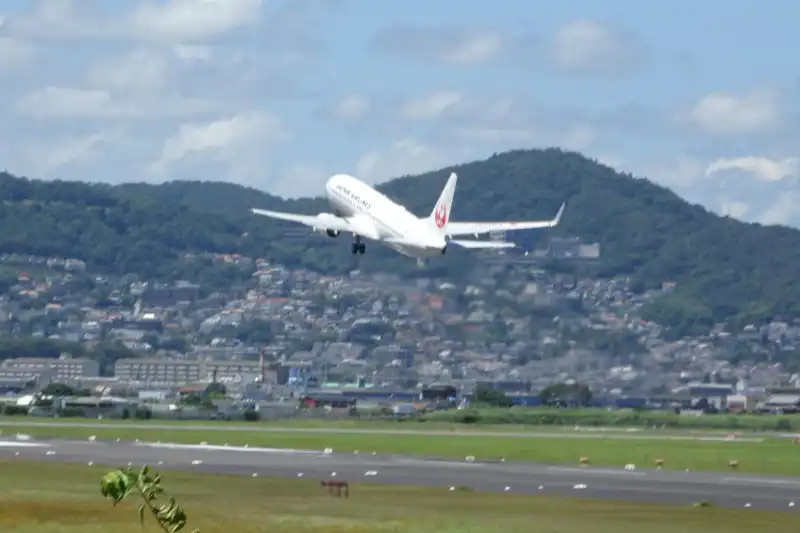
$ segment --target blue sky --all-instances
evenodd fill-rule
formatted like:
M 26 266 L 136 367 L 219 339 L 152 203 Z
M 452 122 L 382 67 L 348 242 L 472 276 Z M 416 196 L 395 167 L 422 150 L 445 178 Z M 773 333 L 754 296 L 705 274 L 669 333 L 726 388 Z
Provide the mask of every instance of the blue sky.
M 577 150 L 624 171 L 647 177 L 715 210 L 754 221 L 800 225 L 800 116 L 800 71 L 793 53 L 800 48 L 796 27 L 800 6 L 792 2 L 720 1 L 588 1 L 540 2 L 468 0 L 405 1 L 345 0 L 3 0 L 0 11 L 0 167 L 31 177 L 113 182 L 215 179 L 242 183 L 285 196 L 318 195 L 327 176 L 344 171 L 373 182 L 481 158 L 506 149 L 557 146 Z

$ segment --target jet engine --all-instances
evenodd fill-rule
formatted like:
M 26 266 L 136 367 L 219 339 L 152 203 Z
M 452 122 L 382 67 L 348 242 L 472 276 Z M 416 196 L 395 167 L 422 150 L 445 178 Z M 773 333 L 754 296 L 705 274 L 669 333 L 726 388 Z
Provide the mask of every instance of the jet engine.
M 334 238 L 338 237 L 341 231 L 337 230 L 328 229 L 327 228 L 326 233 L 329 237 Z

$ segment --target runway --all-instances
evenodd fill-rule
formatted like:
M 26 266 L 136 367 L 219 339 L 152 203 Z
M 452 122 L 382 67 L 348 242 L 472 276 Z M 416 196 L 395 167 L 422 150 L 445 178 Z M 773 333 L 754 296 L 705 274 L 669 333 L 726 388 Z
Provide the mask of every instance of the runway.
M 363 483 L 396 484 L 441 487 L 444 491 L 454 487 L 472 488 L 477 491 L 504 492 L 686 505 L 705 500 L 717 506 L 798 512 L 800 501 L 800 478 L 720 473 L 590 467 L 586 468 L 513 462 L 487 463 L 466 460 L 460 461 L 430 460 L 399 456 L 276 449 L 133 442 L 15 439 L 0 439 L 0 459 L 20 459 L 101 464 L 111 467 L 148 464 L 158 470 L 176 469 L 211 473 L 346 480 L 352 484 Z

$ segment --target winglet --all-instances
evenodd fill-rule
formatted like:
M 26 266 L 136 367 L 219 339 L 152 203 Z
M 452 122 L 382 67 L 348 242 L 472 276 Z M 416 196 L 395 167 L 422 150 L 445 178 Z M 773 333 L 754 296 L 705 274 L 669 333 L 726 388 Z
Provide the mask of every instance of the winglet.
M 551 227 L 554 227 L 558 225 L 562 216 L 566 206 L 566 202 L 563 202 L 560 207 L 556 215 L 552 220 L 551 223 Z

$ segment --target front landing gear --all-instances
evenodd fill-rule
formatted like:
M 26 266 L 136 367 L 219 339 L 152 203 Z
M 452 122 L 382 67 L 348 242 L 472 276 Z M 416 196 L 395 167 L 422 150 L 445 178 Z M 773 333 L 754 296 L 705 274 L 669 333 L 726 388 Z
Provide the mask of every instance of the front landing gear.
M 351 251 L 353 255 L 359 254 L 364 256 L 366 249 L 365 244 L 361 242 L 361 238 L 358 236 L 356 236 L 355 241 L 351 247 Z

